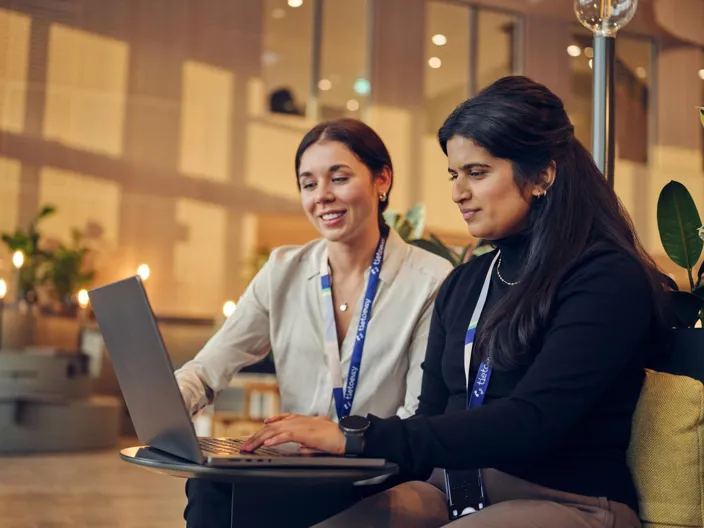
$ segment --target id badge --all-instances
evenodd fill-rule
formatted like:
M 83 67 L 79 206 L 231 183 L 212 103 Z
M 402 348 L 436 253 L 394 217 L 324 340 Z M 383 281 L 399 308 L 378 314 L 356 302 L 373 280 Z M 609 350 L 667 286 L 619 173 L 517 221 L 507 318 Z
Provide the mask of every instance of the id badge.
M 472 470 L 468 471 L 445 471 L 445 482 L 446 494 L 450 520 L 455 520 L 459 518 L 476 512 L 484 508 L 486 505 L 485 493 L 480 470 Z

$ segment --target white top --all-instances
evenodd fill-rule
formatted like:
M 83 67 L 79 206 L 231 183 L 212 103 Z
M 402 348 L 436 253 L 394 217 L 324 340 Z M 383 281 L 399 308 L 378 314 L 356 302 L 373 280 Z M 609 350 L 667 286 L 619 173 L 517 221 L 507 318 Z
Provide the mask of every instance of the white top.
M 175 373 L 185 399 L 193 412 L 207 404 L 205 385 L 217 393 L 228 386 L 232 376 L 242 368 L 261 360 L 272 348 L 281 400 L 281 411 L 309 415 L 327 415 L 337 420 L 331 378 L 326 362 L 323 331 L 324 327 L 320 278 L 320 262 L 326 242 L 321 239 L 302 246 L 286 246 L 275 249 L 242 296 L 235 311 L 195 357 Z M 391 230 L 386 249 L 366 338 L 358 383 L 351 414 L 408 417 L 416 412 L 421 385 L 421 365 L 425 354 L 433 305 L 438 289 L 452 267 L 447 260 L 404 242 L 396 232 Z M 345 387 L 362 302 L 360 298 L 340 350 L 343 381 Z

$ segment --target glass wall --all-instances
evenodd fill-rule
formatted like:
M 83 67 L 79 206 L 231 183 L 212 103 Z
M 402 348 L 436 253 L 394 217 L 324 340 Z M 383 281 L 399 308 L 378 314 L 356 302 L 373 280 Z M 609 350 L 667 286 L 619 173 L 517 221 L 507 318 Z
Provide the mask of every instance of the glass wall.
M 313 66 L 313 57 L 314 17 L 315 7 L 313 1 L 275 0 L 262 0 L 262 36 L 263 42 L 262 59 L 262 74 L 270 112 L 282 114 L 305 115 L 306 108 L 311 92 L 311 74 Z
M 616 154 L 618 158 L 643 163 L 648 162 L 650 100 L 654 83 L 653 63 L 654 59 L 654 45 L 650 39 L 623 34 L 619 34 L 616 44 L 615 94 L 616 100 Z M 592 35 L 576 27 L 572 42 L 566 51 L 570 56 L 570 69 L 572 92 L 566 108 L 575 127 L 577 137 L 587 146 L 591 147 L 593 77 L 592 73 L 593 58 Z
M 499 78 L 514 73 L 516 69 L 515 38 L 520 19 L 514 14 L 474 7 L 466 3 L 432 0 L 426 3 L 425 40 L 425 108 L 427 133 L 434 134 L 447 116 L 459 103 Z
M 319 117 L 326 120 L 344 116 L 361 118 L 368 103 L 371 87 L 369 77 L 370 34 L 371 30 L 369 19 L 370 0 L 324 0 L 322 8 L 319 77 L 317 81 Z
M 425 76 L 424 83 L 427 133 L 434 134 L 451 111 L 463 100 L 469 96 L 471 30 L 473 13 L 468 6 L 459 4 L 437 1 L 430 1 L 426 3 L 425 40 Z
M 366 107 L 371 89 L 368 70 L 369 60 L 369 0 L 263 0 L 263 40 L 262 69 L 270 113 L 304 115 L 313 120 L 330 119 L 345 116 L 360 117 Z

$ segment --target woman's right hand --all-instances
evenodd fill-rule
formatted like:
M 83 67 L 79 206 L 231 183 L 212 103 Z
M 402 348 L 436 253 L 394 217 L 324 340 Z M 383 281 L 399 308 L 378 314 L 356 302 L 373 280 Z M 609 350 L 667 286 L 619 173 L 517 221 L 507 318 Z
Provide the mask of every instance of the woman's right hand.
M 177 383 L 183 401 L 188 413 L 191 417 L 198 413 L 197 405 L 197 398 L 187 386 Z

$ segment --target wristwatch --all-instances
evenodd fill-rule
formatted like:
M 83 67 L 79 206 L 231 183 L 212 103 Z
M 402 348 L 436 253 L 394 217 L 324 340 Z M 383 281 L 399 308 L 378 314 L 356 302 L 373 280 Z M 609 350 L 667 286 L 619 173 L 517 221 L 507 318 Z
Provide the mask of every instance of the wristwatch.
M 356 415 L 348 415 L 339 420 L 339 426 L 346 439 L 345 454 L 354 455 L 358 455 L 362 453 L 364 445 L 364 433 L 370 426 L 370 421 L 364 417 Z

